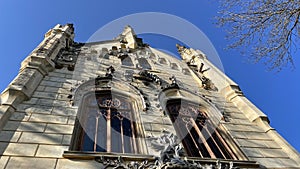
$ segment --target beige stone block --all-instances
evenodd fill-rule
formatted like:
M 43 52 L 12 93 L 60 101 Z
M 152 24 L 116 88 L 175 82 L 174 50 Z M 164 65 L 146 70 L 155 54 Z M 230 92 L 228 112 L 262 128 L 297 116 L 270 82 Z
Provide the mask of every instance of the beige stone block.
M 59 134 L 54 134 L 36 133 L 24 132 L 19 140 L 19 142 L 28 143 L 32 143 L 49 144 L 61 144 L 63 135 Z
M 141 118 L 142 122 L 152 123 L 163 124 L 164 122 L 161 116 L 156 116 L 142 115 Z
M 62 146 L 46 145 L 40 145 L 38 148 L 36 155 L 38 157 L 49 157 L 62 158 L 63 152 L 68 150 L 69 146 Z
M 37 158 L 19 157 L 11 157 L 6 168 L 9 169 L 54 169 L 56 163 L 56 159 L 46 158 Z
M 70 145 L 72 137 L 72 135 L 64 135 L 63 137 L 62 144 L 65 145 Z
M 57 72 L 51 72 L 50 71 L 49 76 L 58 77 L 64 78 L 66 76 L 65 73 Z
M 50 87 L 46 86 L 44 90 L 46 92 L 58 93 L 56 92 L 61 88 L 55 87 Z
M 21 111 L 22 112 L 29 108 L 33 106 L 32 104 L 25 104 L 24 102 L 20 104 L 16 107 L 17 109 L 17 111 Z
M 252 139 L 263 140 L 271 140 L 273 139 L 269 137 L 266 133 L 256 132 L 245 132 L 245 136 L 246 135 L 248 139 Z
M 70 116 L 68 120 L 68 121 L 67 125 L 68 124 L 74 125 L 75 123 L 75 121 L 76 117 L 74 116 Z
M 51 99 L 55 99 L 57 95 L 55 93 L 47 92 L 40 92 L 36 91 L 35 93 L 34 91 L 33 97 L 38 98 Z
M 247 137 L 245 133 L 246 132 L 238 131 L 229 131 L 230 135 L 234 138 L 246 139 Z
M 0 169 L 4 169 L 5 166 L 9 158 L 9 156 L 0 156 Z
M 239 144 L 239 145 L 243 147 L 254 148 L 267 148 L 267 147 L 263 140 L 257 140 L 241 139 L 236 139 L 236 140 Z
M 66 107 L 70 106 L 70 100 L 54 100 L 53 102 L 53 106 L 57 106 Z
M 54 100 L 55 99 L 48 99 L 40 98 L 39 100 L 38 98 L 38 103 L 36 104 L 44 106 L 49 106 L 49 107 L 53 106 Z
M 72 134 L 73 132 L 73 130 L 74 126 L 68 125 L 51 124 L 50 124 L 48 124 L 46 128 L 45 133 L 55 133 L 68 134 Z
M 266 140 L 263 141 L 265 145 L 269 148 L 283 148 L 281 146 L 274 141 Z
M 39 123 L 25 122 L 9 121 L 8 121 L 6 125 L 5 125 L 3 130 L 20 131 L 26 131 L 39 132 L 43 132 L 45 128 L 46 124 L 47 123 Z
M 21 132 L 13 131 L 1 131 L 0 134 L 0 141 L 5 142 L 17 142 L 21 134 Z
M 104 166 L 100 163 L 99 163 L 94 160 L 78 160 L 62 159 L 58 159 L 57 165 L 56 169 L 95 169 L 104 168 Z
M 5 152 L 4 150 L 3 155 L 10 155 L 27 156 L 34 156 L 35 153 L 38 145 L 36 144 L 30 144 L 14 143 L 0 143 L 0 145 L 1 149 L 5 149 Z
M 38 122 L 53 123 L 66 124 L 68 120 L 68 117 L 62 116 L 53 115 L 41 114 L 32 114 L 29 120 L 30 121 L 34 122 Z
M 144 125 L 144 130 L 148 131 L 152 131 L 151 124 L 149 123 L 144 123 L 143 127 Z
M 263 156 L 259 150 L 259 148 L 241 148 L 241 150 L 247 155 L 245 156 L 252 157 L 257 157 L 255 158 L 263 157 Z
M 10 120 L 17 121 L 28 121 L 28 120 L 30 116 L 30 114 L 22 112 L 15 112 L 11 115 Z
M 264 132 L 260 127 L 253 125 L 245 125 L 229 124 L 224 124 L 224 125 L 228 130 L 235 131 L 247 131 L 260 132 Z
M 59 77 L 50 77 L 49 81 L 61 82 L 65 82 L 67 80 L 65 78 Z
M 5 166 L 9 158 L 9 156 L 0 156 L 0 169 L 4 169 Z
M 57 87 L 61 87 L 62 85 L 62 83 L 60 82 L 55 82 L 43 80 L 40 84 L 46 86 Z
M 52 111 L 52 114 L 56 115 L 71 116 L 76 116 L 77 112 L 77 109 L 73 108 L 58 107 L 54 107 Z
M 26 113 L 30 113 L 35 114 L 33 113 L 46 114 L 50 114 L 52 110 L 52 107 L 46 106 L 34 105 L 36 106 L 29 107 L 25 109 L 24 109 Z
M 37 98 L 32 98 L 27 101 L 23 101 L 24 104 L 36 104 L 38 100 Z
M 284 165 L 286 168 L 289 167 L 296 167 L 300 168 L 299 165 L 300 164 L 298 164 L 294 161 L 290 159 L 285 158 L 281 158 L 279 159 L 283 167 Z
M 57 92 L 57 93 L 68 94 L 68 95 L 72 93 L 71 92 L 70 89 L 60 88 L 59 88 Z
M 282 150 L 284 149 L 273 149 L 265 148 L 261 148 L 260 151 L 263 156 L 267 158 L 280 158 L 280 157 L 284 158 L 288 158 L 288 155 Z
M 250 160 L 256 161 L 262 165 L 263 166 L 269 168 L 286 168 L 286 166 L 283 166 L 280 160 L 276 158 L 251 158 Z
M 44 91 L 45 90 L 45 86 L 39 85 L 36 90 L 37 91 Z

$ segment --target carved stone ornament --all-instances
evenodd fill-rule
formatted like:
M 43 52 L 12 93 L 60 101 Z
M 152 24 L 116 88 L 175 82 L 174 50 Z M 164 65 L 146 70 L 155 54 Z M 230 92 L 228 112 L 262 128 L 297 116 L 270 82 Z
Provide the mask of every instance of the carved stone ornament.
M 172 89 L 170 88 L 179 89 L 180 88 L 179 85 L 180 87 L 179 82 L 175 76 L 174 75 L 172 76 L 168 79 L 172 82 L 169 84 L 165 85 L 162 87 L 160 88 L 164 90 L 165 89 Z
M 204 76 L 203 76 L 199 79 L 202 81 L 202 85 L 205 90 L 219 91 L 218 90 L 217 88 L 211 80 Z
M 143 80 L 156 83 L 156 84 L 161 85 L 162 83 L 161 77 L 160 79 L 157 75 L 156 75 L 147 70 L 143 70 L 139 72 L 138 75 L 136 75 L 132 76 L 136 79 Z
M 137 160 L 126 160 L 121 157 L 123 156 L 111 157 L 107 157 L 101 156 L 94 159 L 105 166 L 102 168 L 124 169 L 233 169 L 237 167 L 233 167 L 233 162 L 228 162 L 225 164 L 217 160 L 213 163 L 207 163 L 189 159 L 183 155 L 183 151 L 178 139 L 177 136 L 170 132 L 163 130 L 161 137 L 156 137 L 152 136 L 148 138 L 151 142 L 151 146 L 161 150 L 161 155 L 153 160 L 148 159 L 142 160 L 141 159 Z
M 68 70 L 72 71 L 74 70 L 78 55 L 80 51 L 80 47 L 84 44 L 74 43 L 72 44 L 74 45 L 64 48 L 62 48 L 59 52 L 56 58 L 53 60 L 55 64 L 55 68 L 60 69 L 67 66 Z

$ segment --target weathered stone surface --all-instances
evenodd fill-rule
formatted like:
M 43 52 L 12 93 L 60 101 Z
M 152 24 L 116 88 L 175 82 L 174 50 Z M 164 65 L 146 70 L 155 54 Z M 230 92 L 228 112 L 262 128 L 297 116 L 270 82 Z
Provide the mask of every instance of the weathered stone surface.
M 30 98 L 32 94 L 42 80 L 43 76 L 38 70 L 33 69 L 29 69 L 27 68 L 20 72 L 16 78 L 13 81 L 9 87 L 8 91 L 11 90 L 15 90 L 20 91 L 28 98 Z M 13 95 L 11 94 L 10 94 L 11 96 Z
M 72 135 L 63 135 L 62 145 L 70 145 L 72 137 Z
M 50 99 L 54 99 L 58 96 L 54 93 L 52 93 L 44 91 L 45 92 L 35 92 L 33 95 L 33 97 L 39 98 Z
M 41 85 L 45 86 L 56 87 L 61 87 L 62 85 L 62 83 L 60 82 L 56 82 L 43 80 L 41 83 Z
M 12 106 L 6 105 L 0 105 L 0 130 L 4 127 L 7 122 L 7 121 L 11 115 L 14 111 L 14 108 Z
M 11 157 L 8 163 L 6 168 L 9 169 L 45 169 L 54 169 L 56 163 L 56 159 L 50 158 L 36 158 L 18 157 Z
M 3 154 L 4 155 L 10 155 L 27 156 L 34 156 L 38 145 L 36 144 L 29 144 L 13 143 L 0 143 L 1 150 L 3 146 L 4 148 L 5 146 L 5 150 Z M 21 147 L 23 148 L 20 148 Z
M 52 123 L 66 124 L 68 119 L 68 117 L 62 116 L 53 115 L 43 114 L 32 114 L 29 120 L 29 121 L 33 122 L 37 122 Z
M 53 133 L 68 134 L 72 134 L 74 126 L 72 125 L 67 125 L 51 124 L 47 124 L 47 126 L 45 132 L 46 133 Z
M 1 131 L 0 134 L 0 141 L 3 142 L 17 142 L 21 134 L 21 132 L 9 131 Z
M 71 116 L 76 116 L 77 112 L 77 109 L 73 108 L 56 107 L 54 107 L 52 111 L 52 114 L 58 115 Z
M 40 145 L 38 148 L 36 155 L 38 157 L 49 157 L 62 158 L 62 156 L 64 151 L 68 150 L 68 146 L 62 146 L 46 145 Z
M 47 123 L 40 123 L 26 122 L 10 121 L 9 120 L 5 126 L 4 126 L 3 130 L 18 131 L 26 131 L 39 132 L 43 132 L 45 128 L 46 124 Z
M 56 169 L 82 169 L 80 168 L 97 169 L 105 167 L 101 164 L 96 162 L 97 161 L 91 160 L 93 161 L 89 160 L 78 160 L 62 159 L 58 159 L 57 165 Z
M 19 142 L 28 143 L 32 143 L 49 144 L 61 144 L 63 135 L 61 134 L 51 134 L 39 133 L 23 132 L 20 139 L 19 138 Z
M 4 169 L 5 166 L 9 158 L 9 156 L 0 156 L 0 169 Z
M 25 109 L 24 109 L 26 113 L 35 114 L 35 113 L 42 114 L 50 114 L 53 108 L 53 107 L 46 106 L 36 105 L 34 106 L 29 107 Z

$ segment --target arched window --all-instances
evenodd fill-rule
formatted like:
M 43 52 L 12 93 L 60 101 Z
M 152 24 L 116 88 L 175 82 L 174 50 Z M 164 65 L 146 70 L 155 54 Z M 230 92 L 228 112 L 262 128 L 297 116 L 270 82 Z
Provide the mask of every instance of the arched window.
M 127 66 L 134 66 L 134 65 L 130 57 L 128 55 L 127 57 L 121 58 L 122 65 Z
M 167 103 L 167 110 L 175 129 L 177 133 L 181 139 L 187 155 L 194 157 L 210 158 L 233 159 L 237 159 L 236 155 L 233 152 L 229 146 L 214 125 L 210 119 L 205 111 L 201 110 L 199 106 L 180 100 L 169 100 Z
M 151 66 L 147 60 L 148 59 L 143 58 L 139 58 L 138 61 L 139 64 L 141 68 L 146 69 L 151 69 Z
M 98 91 L 84 96 L 82 100 L 81 105 L 79 109 L 80 113 L 76 122 L 77 129 L 74 130 L 75 134 L 75 138 L 73 138 L 73 150 L 78 151 L 108 152 L 125 153 L 141 153 L 140 146 L 140 142 L 137 137 L 138 133 L 136 124 L 136 120 L 134 107 L 131 102 L 134 102 L 127 97 L 115 94 L 112 97 L 111 91 Z

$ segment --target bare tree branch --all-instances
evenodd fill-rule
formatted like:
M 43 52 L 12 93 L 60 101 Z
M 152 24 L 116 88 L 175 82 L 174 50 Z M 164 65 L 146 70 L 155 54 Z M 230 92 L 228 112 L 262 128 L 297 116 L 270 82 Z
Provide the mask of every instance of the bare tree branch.
M 222 5 L 222 10 L 217 18 L 219 25 L 229 28 L 227 37 L 234 41 L 227 47 L 232 48 L 238 48 L 242 49 L 242 53 L 248 54 L 253 61 L 257 62 L 262 61 L 268 65 L 270 69 L 275 69 L 280 70 L 284 67 L 290 64 L 294 67 L 293 60 L 293 55 L 295 55 L 296 50 L 300 48 L 300 44 L 295 43 L 300 39 L 300 0 L 250 0 L 246 1 L 242 0 L 220 0 Z M 252 47 L 252 49 L 244 48 L 245 47 Z

